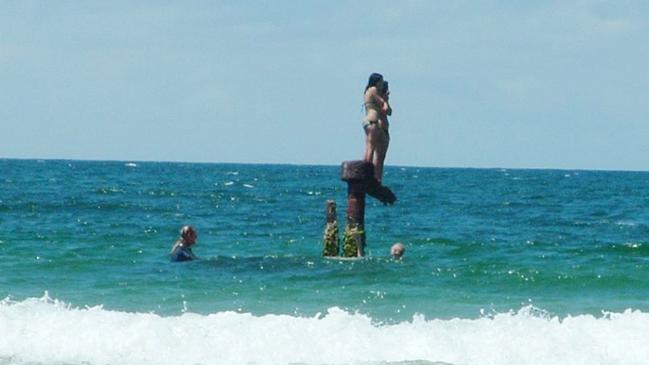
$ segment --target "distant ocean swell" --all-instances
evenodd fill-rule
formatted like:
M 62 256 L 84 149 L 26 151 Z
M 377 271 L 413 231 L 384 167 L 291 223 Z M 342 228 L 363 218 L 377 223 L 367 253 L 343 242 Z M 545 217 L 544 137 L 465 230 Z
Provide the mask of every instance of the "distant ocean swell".
M 428 319 L 416 314 L 411 320 L 393 324 L 376 323 L 366 315 L 347 312 L 335 307 L 313 317 L 301 317 L 285 315 L 256 315 L 229 311 L 203 315 L 185 313 L 179 316 L 164 317 L 151 313 L 134 313 L 111 311 L 98 307 L 75 308 L 46 296 L 17 302 L 7 298 L 0 302 L 0 364 L 282 364 L 375 364 L 538 365 L 587 364 L 646 365 L 649 360 L 649 313 L 631 310 L 620 313 L 603 313 L 599 316 L 582 315 L 559 318 L 547 315 L 543 311 L 530 306 L 515 312 L 493 314 L 476 319 Z

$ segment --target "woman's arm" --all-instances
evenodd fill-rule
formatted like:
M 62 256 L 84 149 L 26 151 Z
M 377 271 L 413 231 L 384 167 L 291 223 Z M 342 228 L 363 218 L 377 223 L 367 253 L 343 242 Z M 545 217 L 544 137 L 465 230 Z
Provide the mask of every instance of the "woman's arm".
M 377 88 L 375 87 L 370 87 L 367 91 L 369 100 L 374 103 L 382 109 L 383 109 L 386 103 L 386 101 L 378 92 Z

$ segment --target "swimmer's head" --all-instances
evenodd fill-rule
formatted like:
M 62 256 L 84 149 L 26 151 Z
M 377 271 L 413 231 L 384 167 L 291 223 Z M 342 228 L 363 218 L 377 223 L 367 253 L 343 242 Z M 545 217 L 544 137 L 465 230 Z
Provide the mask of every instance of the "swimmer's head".
M 401 243 L 396 243 L 391 247 L 390 252 L 390 254 L 393 258 L 398 259 L 402 257 L 405 252 L 405 246 Z
M 195 242 L 197 238 L 197 233 L 195 229 L 191 226 L 190 225 L 186 225 L 181 228 L 180 233 L 181 239 L 184 244 L 191 245 L 195 244 Z

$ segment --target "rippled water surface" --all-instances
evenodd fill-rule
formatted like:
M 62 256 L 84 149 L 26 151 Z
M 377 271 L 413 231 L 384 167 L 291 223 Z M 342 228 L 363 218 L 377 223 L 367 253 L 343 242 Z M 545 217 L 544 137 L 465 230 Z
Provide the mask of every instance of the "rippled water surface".
M 335 199 L 341 224 L 345 221 L 346 186 L 339 178 L 339 166 L 318 166 L 9 160 L 0 160 L 0 298 L 5 311 L 45 306 L 43 315 L 62 306 L 69 312 L 97 306 L 108 313 L 147 313 L 158 318 L 148 325 L 192 314 L 207 317 L 229 313 L 264 318 L 271 314 L 333 321 L 332 316 L 351 316 L 342 322 L 364 319 L 384 330 L 404 323 L 463 320 L 480 330 L 481 319 L 504 326 L 510 318 L 591 318 L 601 322 L 610 312 L 642 317 L 649 308 L 649 172 L 623 172 L 387 167 L 385 181 L 400 198 L 391 208 L 369 199 L 366 212 L 367 258 L 353 262 L 321 258 L 326 199 Z M 201 259 L 192 263 L 170 264 L 167 255 L 183 224 L 193 224 L 200 234 L 195 252 Z M 460 363 L 458 358 L 432 358 L 419 354 L 420 358 L 360 357 L 368 361 L 412 361 Z M 387 257 L 391 243 L 402 241 L 407 249 L 404 259 L 396 262 Z M 21 363 L 10 352 L 0 363 Z M 29 318 L 6 314 L 5 318 L 26 322 Z M 329 363 L 351 363 L 360 359 L 344 358 Z M 76 359 L 62 358 L 60 363 L 75 363 Z M 291 358 L 288 362 L 305 363 L 310 361 Z

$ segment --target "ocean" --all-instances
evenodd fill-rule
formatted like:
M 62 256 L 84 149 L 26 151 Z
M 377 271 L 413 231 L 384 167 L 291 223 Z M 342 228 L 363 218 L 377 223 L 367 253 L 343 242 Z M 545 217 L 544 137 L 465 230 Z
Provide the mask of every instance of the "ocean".
M 347 187 L 340 179 L 340 166 L 164 163 L 0 159 L 0 364 L 85 364 L 433 364 L 472 365 L 649 364 L 649 172 L 387 167 L 383 181 L 399 196 L 395 206 L 386 206 L 368 197 L 365 218 L 367 239 L 366 258 L 348 261 L 322 258 L 326 200 L 337 202 L 339 224 L 344 227 Z M 180 228 L 188 223 L 198 230 L 197 261 L 171 264 L 168 254 Z M 407 249 L 402 261 L 389 258 L 389 248 L 395 242 L 403 242 Z

